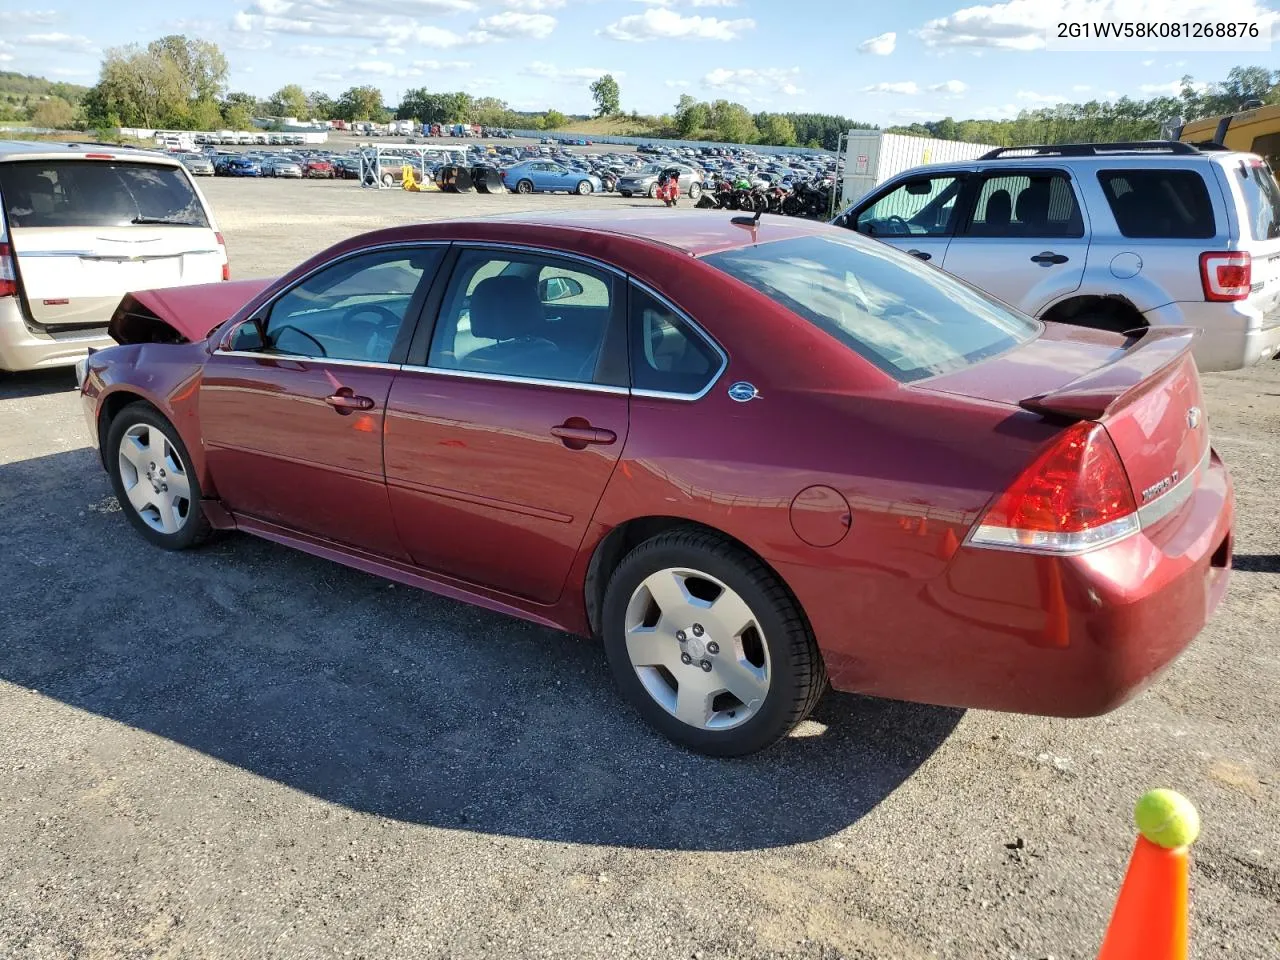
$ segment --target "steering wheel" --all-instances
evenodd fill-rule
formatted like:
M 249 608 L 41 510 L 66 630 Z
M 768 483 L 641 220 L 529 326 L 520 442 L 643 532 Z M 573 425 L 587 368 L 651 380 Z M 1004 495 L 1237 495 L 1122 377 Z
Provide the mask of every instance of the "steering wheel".
M 301 329 L 292 325 L 284 325 L 277 328 L 273 340 L 273 346 L 277 347 L 280 339 L 280 335 L 286 331 L 291 331 L 312 342 L 319 352 L 318 356 L 323 357 L 327 357 L 327 351 L 321 342 L 312 335 Z
M 384 334 L 390 334 L 388 339 L 394 341 L 394 337 L 403 319 L 393 311 L 378 304 L 359 304 L 345 311 L 339 320 L 338 327 L 340 337 L 350 343 L 353 347 L 358 346 L 372 358 L 377 351 L 378 341 Z M 371 322 L 360 322 L 357 318 L 367 315 L 377 318 Z M 391 344 L 386 344 L 389 352 Z
M 901 235 L 911 235 L 910 224 L 902 217 L 898 215 L 891 215 L 885 218 L 886 222 L 896 227 L 901 227 Z M 894 235 L 898 235 L 895 231 Z

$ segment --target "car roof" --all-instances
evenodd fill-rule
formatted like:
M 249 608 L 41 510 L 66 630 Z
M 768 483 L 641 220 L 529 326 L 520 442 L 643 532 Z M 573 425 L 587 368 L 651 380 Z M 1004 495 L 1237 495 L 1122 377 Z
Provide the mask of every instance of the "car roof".
M 781 216 L 763 217 L 756 227 L 732 222 L 744 216 L 710 211 L 677 212 L 664 209 L 635 209 L 623 212 L 617 210 L 600 209 L 568 213 L 535 211 L 479 218 L 471 222 L 489 224 L 534 225 L 569 230 L 586 236 L 603 233 L 661 244 L 696 257 L 755 244 L 829 232 L 831 228 L 820 222 Z
M 138 161 L 179 165 L 179 161 L 166 153 L 110 144 L 74 142 L 0 140 L 0 162 L 22 160 L 49 159 L 81 159 L 98 160 L 108 158 L 114 160 Z

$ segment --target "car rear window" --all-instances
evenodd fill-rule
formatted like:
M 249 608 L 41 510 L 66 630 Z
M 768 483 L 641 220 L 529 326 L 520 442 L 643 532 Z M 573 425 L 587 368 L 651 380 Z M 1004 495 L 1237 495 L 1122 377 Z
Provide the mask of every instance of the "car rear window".
M 159 223 L 208 228 L 206 213 L 183 168 L 148 163 L 87 160 L 48 160 L 0 163 L 0 191 L 10 226 L 17 228 L 54 227 L 101 227 Z
M 1017 313 L 945 273 L 883 245 L 850 235 L 792 238 L 709 255 L 703 260 L 759 291 L 826 332 L 898 380 L 908 382 L 963 368 L 1034 338 L 1041 328 L 1036 321 Z
M 1200 173 L 1192 170 L 1164 169 L 1099 171 L 1098 178 L 1121 233 L 1130 238 L 1205 239 L 1215 237 L 1217 230 L 1208 191 Z
M 1243 178 L 1242 191 L 1253 240 L 1266 240 L 1280 237 L 1280 189 L 1273 173 L 1264 162 L 1258 159 L 1240 161 L 1239 175 Z

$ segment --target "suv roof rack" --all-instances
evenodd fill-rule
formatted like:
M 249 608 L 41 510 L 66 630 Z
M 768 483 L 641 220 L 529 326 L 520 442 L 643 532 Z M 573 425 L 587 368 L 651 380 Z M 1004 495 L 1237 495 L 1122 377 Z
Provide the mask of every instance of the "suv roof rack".
M 1197 146 L 1183 142 L 1167 140 L 1137 141 L 1105 143 L 1078 143 L 1043 145 L 1031 145 L 995 148 L 977 159 L 983 160 L 1004 159 L 1017 159 L 1023 157 L 1050 156 L 1092 156 L 1131 152 L 1137 153 L 1160 152 L 1185 155 L 1199 153 Z

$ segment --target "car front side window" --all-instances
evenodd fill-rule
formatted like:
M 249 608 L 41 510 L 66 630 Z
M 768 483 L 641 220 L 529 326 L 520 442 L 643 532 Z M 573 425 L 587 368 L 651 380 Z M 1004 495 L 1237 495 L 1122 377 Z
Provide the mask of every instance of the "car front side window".
M 871 236 L 943 236 L 951 232 L 958 198 L 962 184 L 961 178 L 951 175 L 910 180 L 889 191 L 857 214 L 856 231 Z
M 258 322 L 247 322 L 238 328 L 231 344 L 232 349 L 312 358 L 383 363 L 390 361 L 392 351 L 406 322 L 412 322 L 414 297 L 429 284 L 443 256 L 437 247 L 380 250 L 342 260 L 315 273 L 278 298 Z

